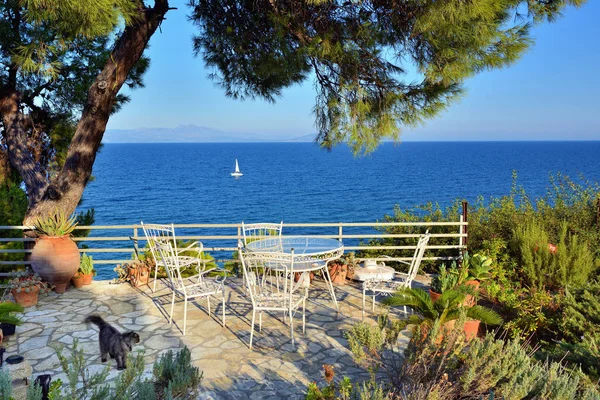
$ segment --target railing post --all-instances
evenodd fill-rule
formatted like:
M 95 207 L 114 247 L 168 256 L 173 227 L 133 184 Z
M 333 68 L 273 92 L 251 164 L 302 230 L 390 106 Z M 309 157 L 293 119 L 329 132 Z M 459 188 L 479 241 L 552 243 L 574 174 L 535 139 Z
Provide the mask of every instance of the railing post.
M 237 230 L 237 247 L 239 248 L 241 243 L 242 237 L 241 227 L 242 226 L 238 225 Z
M 138 228 L 133 228 L 133 241 L 135 256 L 136 261 L 139 260 L 139 256 L 138 237 Z
M 468 203 L 465 199 L 462 202 L 462 221 L 460 222 L 468 223 Z M 462 228 L 463 226 L 463 233 L 467 236 L 465 236 L 463 241 L 463 245 L 466 246 L 468 245 L 468 225 L 461 225 Z
M 343 229 L 342 224 L 343 223 L 339 222 L 338 231 L 338 236 L 339 234 L 338 238 L 341 242 L 342 241 L 343 233 Z

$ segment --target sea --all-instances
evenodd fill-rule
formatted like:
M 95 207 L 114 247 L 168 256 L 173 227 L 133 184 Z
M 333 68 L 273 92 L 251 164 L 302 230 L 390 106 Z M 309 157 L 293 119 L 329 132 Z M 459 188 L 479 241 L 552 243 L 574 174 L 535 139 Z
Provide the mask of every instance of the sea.
M 579 181 L 600 182 L 600 141 L 573 142 L 408 142 L 400 144 L 384 143 L 368 156 L 356 156 L 344 145 L 328 151 L 312 143 L 190 143 L 104 144 L 92 169 L 94 178 L 86 188 L 79 210 L 95 209 L 95 225 L 131 225 L 139 222 L 189 224 L 282 221 L 290 223 L 311 222 L 374 222 L 393 212 L 395 204 L 405 209 L 429 202 L 436 202 L 445 208 L 458 198 L 473 202 L 481 195 L 485 199 L 509 194 L 513 183 L 513 173 L 517 173 L 517 182 L 532 197 L 544 196 L 548 190 L 551 176 L 560 173 Z M 114 276 L 113 266 L 99 265 L 98 279 L 108 279 Z M 236 158 L 243 175 L 239 178 L 232 178 Z M 110 232 L 93 234 L 111 236 Z

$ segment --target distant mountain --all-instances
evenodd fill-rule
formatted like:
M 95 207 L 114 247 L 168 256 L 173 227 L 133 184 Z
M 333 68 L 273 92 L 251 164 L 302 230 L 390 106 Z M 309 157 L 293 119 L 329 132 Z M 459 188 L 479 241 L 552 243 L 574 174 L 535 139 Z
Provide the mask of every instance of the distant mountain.
M 117 129 L 107 130 L 104 135 L 103 143 L 155 143 L 178 142 L 270 142 L 274 141 L 281 142 L 309 142 L 313 140 L 313 135 L 307 135 L 296 137 L 291 137 L 283 135 L 273 135 L 241 134 L 228 132 L 208 127 L 193 125 L 180 125 L 173 128 L 142 128 L 126 130 Z

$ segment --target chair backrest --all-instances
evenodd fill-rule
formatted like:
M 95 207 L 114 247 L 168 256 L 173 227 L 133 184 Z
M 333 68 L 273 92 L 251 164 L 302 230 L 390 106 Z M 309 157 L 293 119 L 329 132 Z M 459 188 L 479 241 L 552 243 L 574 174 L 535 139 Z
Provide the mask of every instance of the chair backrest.
M 408 276 L 407 283 L 411 283 L 416 276 L 419 270 L 423 257 L 426 248 L 431 235 L 428 230 L 426 233 L 419 238 L 408 272 Z
M 293 263 L 294 258 L 292 254 L 277 252 L 255 252 L 240 248 L 238 252 L 240 257 L 243 271 L 244 284 L 248 290 L 253 306 L 257 305 L 261 298 L 276 298 L 280 300 L 273 304 L 277 309 L 290 304 L 293 290 L 299 285 L 294 285 Z
M 176 255 L 176 251 L 172 245 L 170 239 L 165 240 L 161 238 L 155 238 L 154 243 L 155 249 L 167 273 L 167 275 L 171 284 L 171 289 L 179 291 L 185 295 L 185 288 L 184 281 L 182 277 L 179 263 L 179 259 Z
M 151 224 L 145 224 L 141 221 L 141 225 L 148 243 L 151 253 L 154 259 L 154 262 L 158 265 L 161 261 L 161 257 L 157 250 L 155 244 L 157 240 L 164 241 L 172 243 L 173 248 L 176 253 L 177 250 L 176 239 L 175 235 L 174 224 L 169 225 Z
M 262 239 L 266 239 L 272 237 L 281 237 L 282 233 L 282 229 L 283 221 L 278 224 L 272 223 L 263 223 L 245 224 L 242 220 L 243 245 L 246 246 L 251 242 Z

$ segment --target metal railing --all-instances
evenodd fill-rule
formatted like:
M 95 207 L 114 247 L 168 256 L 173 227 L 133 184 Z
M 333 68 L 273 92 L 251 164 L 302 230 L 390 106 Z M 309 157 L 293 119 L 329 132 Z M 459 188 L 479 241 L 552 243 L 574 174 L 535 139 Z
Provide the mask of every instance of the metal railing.
M 420 227 L 424 230 L 433 227 L 448 227 L 448 233 L 432 233 L 424 260 L 456 259 L 465 247 L 467 235 L 466 230 L 467 223 L 461 215 L 459 222 L 367 222 L 353 223 L 349 222 L 327 223 L 284 223 L 283 227 L 285 236 L 308 235 L 321 238 L 334 238 L 343 241 L 345 251 L 370 250 L 415 250 L 419 233 L 388 234 L 376 229 L 385 227 L 410 228 Z M 76 230 L 91 230 L 90 236 L 73 238 L 76 242 L 80 242 L 80 252 L 99 255 L 93 259 L 95 264 L 119 264 L 128 262 L 137 257 L 144 247 L 146 242 L 141 225 L 91 226 L 76 226 Z M 242 227 L 240 222 L 236 224 L 175 224 L 177 239 L 202 241 L 205 251 L 212 253 L 237 251 L 237 244 L 242 238 Z M 373 245 L 365 244 L 365 240 L 386 238 L 415 238 L 415 245 Z M 36 239 L 20 237 L 16 238 L 0 238 L 0 246 L 12 242 L 32 242 Z M 452 257 L 435 255 L 435 251 L 448 250 L 456 249 L 456 255 Z M 31 261 L 0 261 L 0 265 L 29 265 Z M 28 249 L 0 249 L 0 253 L 31 253 Z M 0 226 L 0 230 L 19 230 L 32 229 L 25 226 Z M 456 240 L 456 244 L 435 244 L 436 239 L 451 238 Z M 389 259 L 407 261 L 411 259 L 412 253 L 407 252 L 407 256 Z M 129 258 L 104 258 L 109 255 L 128 254 Z M 119 247 L 104 247 L 103 243 L 117 243 Z M 107 232 L 113 234 L 123 232 L 123 236 L 107 236 Z M 189 234 L 190 231 L 204 231 L 206 234 Z M 226 262 L 232 260 L 220 258 L 216 262 Z

